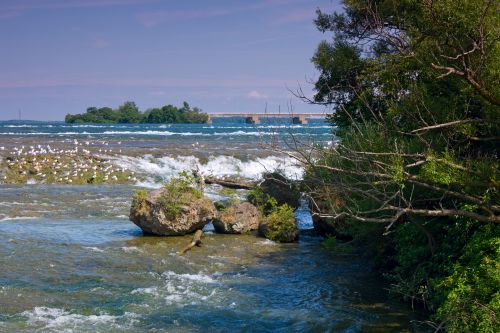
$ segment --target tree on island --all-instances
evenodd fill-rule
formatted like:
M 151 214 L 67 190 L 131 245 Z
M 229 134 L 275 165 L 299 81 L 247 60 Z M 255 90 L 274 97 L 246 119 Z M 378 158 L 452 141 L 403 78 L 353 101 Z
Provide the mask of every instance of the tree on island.
M 443 0 L 425 1 L 403 0 L 343 0 L 344 12 L 330 14 L 318 10 L 315 23 L 320 32 L 333 34 L 333 40 L 321 42 L 312 60 L 320 73 L 315 83 L 316 95 L 311 100 L 299 90 L 298 95 L 307 102 L 330 106 L 333 112 L 329 118 L 339 142 L 329 148 L 312 147 L 315 151 L 299 152 L 293 156 L 308 165 L 304 183 L 310 194 L 315 217 L 331 225 L 337 234 L 347 234 L 364 247 L 391 281 L 391 290 L 415 304 L 419 303 L 432 311 L 436 331 L 443 329 L 453 332 L 495 332 L 500 326 L 500 223 L 498 142 L 500 137 L 500 2 L 491 0 Z
M 182 107 L 178 108 L 172 105 L 166 105 L 160 108 L 153 108 L 149 109 L 142 113 L 133 101 L 127 101 L 114 110 L 108 107 L 96 108 L 98 107 L 91 107 L 87 108 L 86 112 L 82 114 L 67 114 L 65 118 L 65 123 L 188 123 L 195 124 L 206 123 L 208 120 L 208 115 L 199 108 L 195 107 L 191 108 L 187 102 L 184 102 Z

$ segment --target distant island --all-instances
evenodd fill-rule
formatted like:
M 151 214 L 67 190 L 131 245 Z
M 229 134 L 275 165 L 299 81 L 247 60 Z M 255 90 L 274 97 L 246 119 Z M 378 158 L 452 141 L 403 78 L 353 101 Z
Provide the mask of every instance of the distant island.
M 182 107 L 179 108 L 172 105 L 166 105 L 160 108 L 150 108 L 143 112 L 139 110 L 135 103 L 131 101 L 127 101 L 116 109 L 108 107 L 91 107 L 87 108 L 86 112 L 82 114 L 67 114 L 65 117 L 65 123 L 175 123 L 198 124 L 207 123 L 209 118 L 207 114 L 202 112 L 200 108 L 195 107 L 191 108 L 187 102 L 184 102 Z

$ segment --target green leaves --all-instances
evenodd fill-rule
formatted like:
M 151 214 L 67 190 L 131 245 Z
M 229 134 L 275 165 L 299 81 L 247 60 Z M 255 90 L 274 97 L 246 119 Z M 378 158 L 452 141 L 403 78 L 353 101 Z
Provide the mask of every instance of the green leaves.
M 208 115 L 202 112 L 202 110 L 196 107 L 191 109 L 186 101 L 180 109 L 172 105 L 167 105 L 160 108 L 153 108 L 141 113 L 134 102 L 128 101 L 123 104 L 114 110 L 108 107 L 98 108 L 90 106 L 84 114 L 66 115 L 65 120 L 66 123 L 206 123 L 208 120 Z
M 333 34 L 330 42 L 324 41 L 319 45 L 312 60 L 320 74 L 315 85 L 315 102 L 330 105 L 332 112 L 329 118 L 340 140 L 337 146 L 319 151 L 319 160 L 312 162 L 305 179 L 321 212 L 363 224 L 365 228 L 350 228 L 354 240 L 367 233 L 366 222 L 376 222 L 390 226 L 389 233 L 374 227 L 372 237 L 366 237 L 366 245 L 374 249 L 376 258 L 389 254 L 385 261 L 395 292 L 438 311 L 436 319 L 445 321 L 450 331 L 493 331 L 498 326 L 499 294 L 499 249 L 499 180 L 498 143 L 500 135 L 500 57 L 499 2 L 491 0 L 442 0 L 428 1 L 406 0 L 343 0 L 344 12 L 329 14 L 318 11 L 316 26 L 321 32 Z M 335 204 L 331 204 L 330 196 L 324 193 L 335 193 Z

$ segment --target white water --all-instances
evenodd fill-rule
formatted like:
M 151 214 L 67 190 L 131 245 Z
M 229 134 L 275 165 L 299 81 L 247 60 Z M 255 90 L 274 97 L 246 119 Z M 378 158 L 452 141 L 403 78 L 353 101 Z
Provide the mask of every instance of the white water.
M 222 178 L 230 176 L 236 176 L 253 180 L 259 180 L 265 172 L 281 171 L 285 176 L 291 179 L 302 179 L 304 169 L 292 158 L 286 157 L 271 156 L 245 161 L 239 159 L 231 156 L 210 156 L 207 163 L 201 163 L 197 157 L 193 156 L 184 156 L 172 157 L 168 156 L 157 158 L 150 155 L 146 155 L 142 157 L 136 157 L 122 156 L 113 158 L 115 163 L 119 166 L 135 172 L 148 175 L 152 177 L 147 183 L 151 182 L 156 183 L 153 178 L 160 178 L 163 180 L 167 180 L 178 175 L 181 171 L 189 171 L 198 169 L 204 176 L 213 176 L 218 178 Z

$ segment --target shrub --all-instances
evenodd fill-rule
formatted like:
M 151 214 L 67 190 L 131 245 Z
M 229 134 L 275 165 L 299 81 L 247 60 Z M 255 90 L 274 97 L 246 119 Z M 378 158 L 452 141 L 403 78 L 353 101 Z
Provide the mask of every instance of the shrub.
M 133 196 L 131 207 L 131 211 L 135 213 L 136 214 L 142 214 L 145 209 L 147 205 L 148 191 L 146 190 L 136 190 Z
M 275 208 L 267 217 L 265 217 L 259 228 L 260 233 L 265 237 L 276 242 L 294 242 L 298 237 L 298 230 L 297 228 L 293 209 L 286 204 L 284 204 Z
M 500 326 L 500 320 L 498 316 L 500 311 L 500 234 L 498 226 L 488 225 L 477 231 L 464 248 L 464 253 L 452 267 L 452 273 L 444 279 L 438 279 L 434 282 L 436 289 L 440 291 L 444 300 L 437 312 L 437 318 L 447 322 L 447 332 L 495 332 Z
M 275 198 L 264 192 L 261 188 L 257 186 L 248 191 L 247 198 L 248 201 L 259 209 L 260 212 L 264 215 L 268 214 L 274 210 L 275 210 L 277 206 L 277 202 Z
M 164 185 L 164 190 L 161 195 L 157 200 L 157 203 L 166 211 L 167 218 L 172 219 L 176 219 L 182 211 L 183 207 L 188 205 L 192 202 L 201 198 L 203 193 L 199 190 L 193 187 L 193 179 L 183 172 L 178 178 L 173 178 L 171 181 Z

